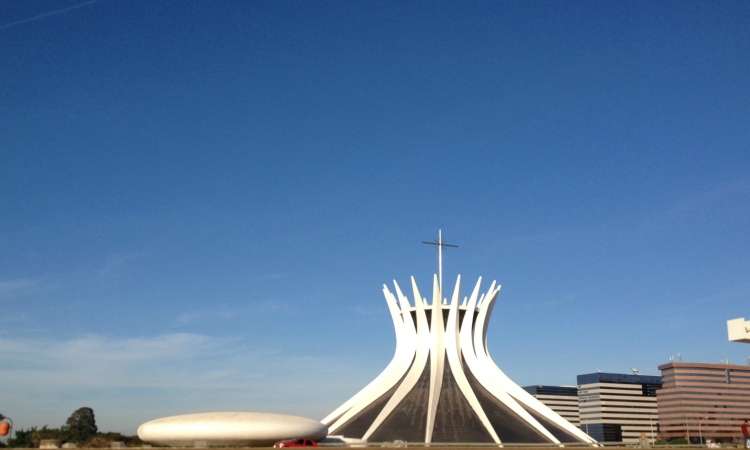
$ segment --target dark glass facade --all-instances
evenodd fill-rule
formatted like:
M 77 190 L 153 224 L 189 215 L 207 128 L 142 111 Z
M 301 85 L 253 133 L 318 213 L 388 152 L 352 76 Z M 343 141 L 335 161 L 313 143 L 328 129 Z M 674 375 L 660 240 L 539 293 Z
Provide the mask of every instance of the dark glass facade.
M 621 426 L 618 424 L 605 424 L 599 423 L 597 424 L 588 424 L 582 427 L 587 434 L 599 442 L 623 442 Z
M 533 395 L 548 395 L 567 396 L 571 396 L 575 397 L 578 395 L 578 391 L 577 387 L 563 386 L 537 385 L 530 386 L 525 386 L 524 389 L 528 392 Z
M 631 384 L 653 385 L 657 386 L 654 390 L 661 386 L 662 382 L 660 376 L 650 375 L 641 375 L 627 374 L 609 373 L 598 372 L 594 373 L 584 374 L 577 376 L 577 385 L 600 383 L 608 383 Z

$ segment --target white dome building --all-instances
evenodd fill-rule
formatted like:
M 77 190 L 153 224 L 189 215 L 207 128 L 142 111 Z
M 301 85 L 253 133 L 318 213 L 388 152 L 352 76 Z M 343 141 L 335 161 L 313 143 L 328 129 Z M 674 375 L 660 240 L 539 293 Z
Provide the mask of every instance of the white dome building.
M 138 428 L 137 434 L 142 441 L 164 445 L 190 447 L 200 444 L 208 446 L 244 445 L 249 446 L 270 446 L 278 441 L 290 439 L 305 439 L 318 440 L 327 436 L 327 427 L 317 420 L 296 416 L 256 412 L 209 412 L 165 417 L 146 422 Z

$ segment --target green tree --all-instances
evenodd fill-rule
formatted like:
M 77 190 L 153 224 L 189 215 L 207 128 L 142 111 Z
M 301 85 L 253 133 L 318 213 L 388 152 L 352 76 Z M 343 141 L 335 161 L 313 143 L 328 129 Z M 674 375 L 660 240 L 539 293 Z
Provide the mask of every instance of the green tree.
M 37 429 L 33 427 L 25 430 L 23 429 L 16 429 L 14 432 L 14 436 L 7 441 L 7 445 L 10 447 L 21 448 L 29 448 L 33 447 L 32 435 Z
M 34 429 L 31 435 L 31 440 L 34 447 L 39 447 L 41 440 L 63 440 L 65 435 L 64 429 L 56 428 L 50 428 L 46 425 L 39 429 Z
M 83 443 L 96 435 L 98 430 L 97 428 L 93 409 L 89 407 L 81 407 L 72 413 L 66 422 L 64 429 L 67 440 L 78 443 Z
M 14 436 L 7 441 L 7 447 L 24 448 L 29 448 L 38 447 L 41 441 L 41 440 L 48 439 L 59 440 L 63 439 L 64 432 L 58 428 L 50 428 L 45 425 L 41 428 L 33 427 L 26 429 L 16 429 L 14 432 Z

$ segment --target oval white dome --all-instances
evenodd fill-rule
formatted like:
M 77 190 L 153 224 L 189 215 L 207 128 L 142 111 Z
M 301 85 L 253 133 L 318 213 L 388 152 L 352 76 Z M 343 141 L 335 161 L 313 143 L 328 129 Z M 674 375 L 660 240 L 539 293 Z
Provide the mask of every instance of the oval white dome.
M 165 417 L 152 420 L 141 425 L 137 432 L 139 438 L 144 441 L 161 444 L 178 445 L 192 444 L 196 442 L 204 442 L 208 445 L 237 444 L 256 445 L 268 445 L 280 440 L 301 438 L 317 440 L 327 436 L 327 427 L 317 420 L 296 416 L 255 412 L 208 412 Z

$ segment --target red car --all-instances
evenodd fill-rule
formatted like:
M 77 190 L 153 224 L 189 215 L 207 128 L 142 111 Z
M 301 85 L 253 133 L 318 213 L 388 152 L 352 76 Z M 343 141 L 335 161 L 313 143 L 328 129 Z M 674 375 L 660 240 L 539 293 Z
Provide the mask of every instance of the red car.
M 294 440 L 288 440 L 280 441 L 274 444 L 274 448 L 280 448 L 301 447 L 318 447 L 317 442 L 312 440 L 306 439 L 296 439 Z

